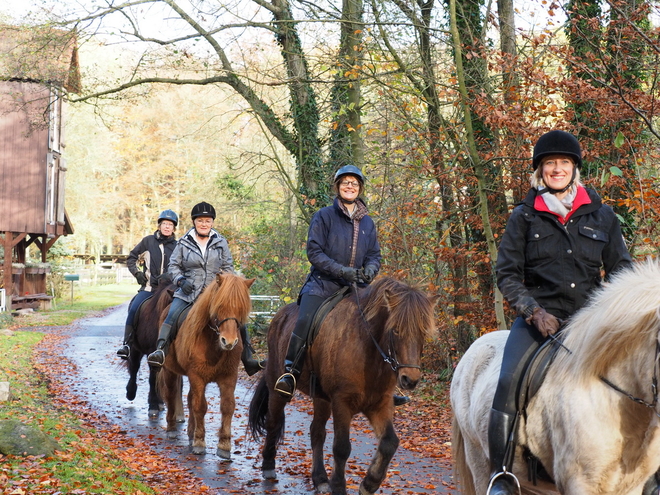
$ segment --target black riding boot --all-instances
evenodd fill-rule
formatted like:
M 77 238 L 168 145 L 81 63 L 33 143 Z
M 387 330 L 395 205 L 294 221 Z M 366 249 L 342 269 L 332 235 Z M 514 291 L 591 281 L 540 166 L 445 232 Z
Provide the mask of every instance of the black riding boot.
M 158 368 L 162 367 L 165 359 L 166 353 L 166 348 L 169 338 L 171 330 L 171 324 L 164 323 L 161 327 L 159 332 L 156 350 L 147 356 L 147 360 L 148 364 L 154 368 Z
M 488 431 L 489 451 L 491 467 L 491 477 L 490 488 L 486 495 L 515 495 L 520 493 L 518 481 L 510 471 L 513 467 L 507 464 L 505 458 L 508 444 L 513 441 L 512 437 L 515 415 L 508 414 L 491 408 L 490 417 L 490 421 Z M 515 449 L 515 444 L 510 446 Z
M 278 393 L 288 401 L 292 399 L 294 393 L 297 386 L 297 381 L 301 374 L 306 348 L 306 339 L 299 336 L 294 333 L 291 336 L 285 360 L 285 373 L 279 377 L 273 390 Z
M 245 325 L 241 325 L 240 330 L 243 347 L 241 358 L 246 373 L 250 376 L 265 368 L 265 360 L 259 361 L 253 358 L 254 351 L 251 345 L 247 329 Z
M 133 330 L 132 325 L 126 325 L 125 328 L 122 346 L 119 349 L 116 354 L 123 359 L 127 359 L 130 355 L 130 348 L 129 343 L 132 338 Z

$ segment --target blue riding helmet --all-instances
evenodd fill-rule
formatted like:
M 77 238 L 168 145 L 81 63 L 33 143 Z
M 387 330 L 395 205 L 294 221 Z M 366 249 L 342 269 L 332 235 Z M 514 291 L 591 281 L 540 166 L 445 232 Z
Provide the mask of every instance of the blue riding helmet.
M 168 209 L 161 212 L 158 218 L 158 224 L 160 224 L 160 222 L 164 220 L 168 220 L 174 223 L 175 226 L 179 225 L 178 224 L 178 215 L 172 210 Z
M 360 169 L 353 165 L 346 165 L 338 169 L 334 177 L 335 184 L 342 177 L 346 175 L 353 175 L 357 177 L 364 186 L 365 179 L 366 180 Z

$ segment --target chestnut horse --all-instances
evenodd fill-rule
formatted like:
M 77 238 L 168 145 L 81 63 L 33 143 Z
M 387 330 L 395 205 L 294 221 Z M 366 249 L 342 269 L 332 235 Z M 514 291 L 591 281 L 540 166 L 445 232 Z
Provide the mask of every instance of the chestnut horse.
M 137 388 L 137 378 L 143 356 L 148 355 L 156 349 L 157 338 L 162 315 L 172 301 L 172 295 L 175 288 L 172 284 L 161 283 L 157 288 L 152 296 L 142 304 L 135 317 L 134 328 L 134 333 L 130 343 L 130 354 L 125 363 L 129 373 L 129 380 L 126 387 L 126 398 L 131 401 L 135 399 Z M 156 418 L 159 414 L 163 403 L 157 391 L 156 382 L 157 374 L 150 367 L 149 372 L 148 414 L 150 418 Z M 183 418 L 182 410 L 179 417 Z
M 317 493 L 330 491 L 334 494 L 346 494 L 345 466 L 350 453 L 350 429 L 353 416 L 362 412 L 371 423 L 379 443 L 367 473 L 360 486 L 360 494 L 373 494 L 378 490 L 386 475 L 389 464 L 399 444 L 393 425 L 393 397 L 395 385 L 409 391 L 416 386 L 421 376 L 420 362 L 424 343 L 434 329 L 434 306 L 437 299 L 392 278 L 383 277 L 377 279 L 369 286 L 343 299 L 325 318 L 313 343 L 308 350 L 301 377 L 298 381 L 298 389 L 313 398 L 314 414 L 310 429 L 312 452 L 312 480 Z M 271 323 L 267 336 L 269 355 L 265 372 L 257 386 L 250 404 L 248 426 L 254 438 L 266 435 L 263 449 L 262 473 L 265 479 L 276 479 L 275 466 L 276 451 L 285 429 L 285 399 L 272 391 L 276 381 L 284 371 L 283 366 L 289 340 L 297 318 L 298 305 L 290 304 L 278 311 Z M 326 434 L 326 423 L 332 414 L 334 425 L 334 468 L 330 481 L 325 468 L 323 451 Z M 316 378 L 316 387 L 311 391 L 310 371 Z
M 235 407 L 235 391 L 242 348 L 240 325 L 246 325 L 251 309 L 249 289 L 255 279 L 248 280 L 232 273 L 223 273 L 216 276 L 216 280 L 203 291 L 192 307 L 172 343 L 158 378 L 159 389 L 167 405 L 167 438 L 176 438 L 176 411 L 181 399 L 182 374 L 188 377 L 190 388 L 188 396 L 189 419 L 187 433 L 194 454 L 204 454 L 206 450 L 204 417 L 208 409 L 205 394 L 206 384 L 216 382 L 220 390 L 221 426 L 218 433 L 219 441 L 216 454 L 225 459 L 230 459 L 231 443 L 231 423 Z
M 518 443 L 510 470 L 516 475 L 525 494 L 602 495 L 634 495 L 658 493 L 655 473 L 660 465 L 660 405 L 657 387 L 660 353 L 660 265 L 655 261 L 647 261 L 615 275 L 610 283 L 593 295 L 587 305 L 572 317 L 563 332 L 563 344 L 538 391 L 519 420 Z M 458 364 L 452 381 L 450 394 L 454 415 L 452 447 L 459 480 L 466 495 L 484 495 L 487 491 L 490 474 L 488 455 L 488 420 L 508 331 L 499 331 L 487 334 L 475 341 Z M 554 483 L 539 480 L 536 487 L 528 481 L 526 460 L 530 455 L 538 459 Z

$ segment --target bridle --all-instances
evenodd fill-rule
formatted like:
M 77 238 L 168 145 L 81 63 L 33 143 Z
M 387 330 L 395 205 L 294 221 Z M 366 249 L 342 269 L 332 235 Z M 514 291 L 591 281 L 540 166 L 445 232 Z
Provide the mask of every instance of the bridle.
M 239 328 L 240 328 L 241 324 L 237 318 L 233 317 L 223 318 L 225 319 L 219 320 L 216 316 L 210 323 L 209 321 L 208 327 L 215 333 L 219 336 L 220 336 L 220 332 L 219 328 L 226 322 L 230 320 L 234 320 Z
M 380 346 L 369 328 L 369 324 L 361 308 L 357 291 L 357 284 L 353 282 L 352 287 L 356 295 L 356 301 L 357 307 L 362 319 L 366 325 L 366 329 L 374 345 L 380 354 L 384 362 L 390 366 L 393 372 L 397 373 L 401 368 L 412 368 L 421 369 L 421 366 L 412 364 L 403 364 L 399 363 L 396 356 L 396 352 L 394 344 L 394 329 L 391 328 L 386 330 L 389 335 L 389 340 L 388 351 L 386 354 Z
M 652 402 L 647 402 L 646 400 L 634 396 L 630 393 L 625 391 L 606 378 L 602 376 L 600 378 L 603 382 L 616 391 L 622 394 L 634 402 L 645 406 L 653 410 L 656 416 L 660 418 L 660 414 L 656 408 L 658 401 L 658 392 L 657 381 L 660 352 L 660 328 L 659 333 L 656 339 L 656 345 L 654 363 L 654 368 L 651 387 L 652 391 Z

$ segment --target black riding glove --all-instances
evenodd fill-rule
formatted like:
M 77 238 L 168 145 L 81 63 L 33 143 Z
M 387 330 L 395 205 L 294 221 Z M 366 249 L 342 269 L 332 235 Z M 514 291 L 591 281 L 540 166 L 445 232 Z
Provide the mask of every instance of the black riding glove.
M 145 285 L 146 285 L 148 280 L 146 276 L 143 272 L 140 271 L 139 270 L 135 276 L 135 277 L 138 283 L 139 284 L 144 286 Z
M 189 295 L 193 292 L 194 288 L 193 283 L 188 280 L 184 278 L 179 281 L 178 284 L 184 294 Z
M 373 265 L 367 265 L 363 270 L 362 278 L 364 282 L 364 283 L 368 284 L 372 282 L 376 275 L 377 271 L 376 267 Z
M 349 283 L 353 283 L 358 281 L 359 274 L 357 269 L 350 267 L 341 267 L 340 277 Z

